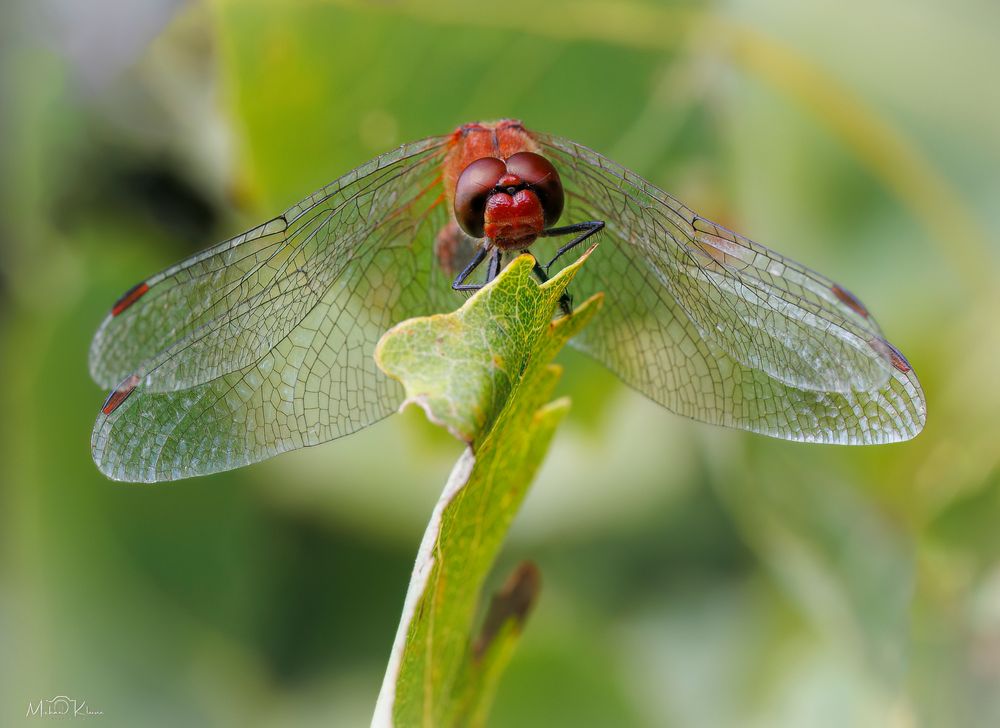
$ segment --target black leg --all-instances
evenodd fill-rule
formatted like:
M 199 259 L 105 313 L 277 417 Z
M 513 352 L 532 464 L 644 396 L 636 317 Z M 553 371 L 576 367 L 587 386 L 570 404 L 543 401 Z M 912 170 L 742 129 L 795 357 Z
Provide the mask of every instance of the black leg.
M 488 268 L 487 275 L 485 283 L 487 284 L 491 282 L 499 275 L 501 268 L 502 255 L 501 250 L 499 248 L 495 249 Z
M 553 263 L 561 257 L 561 256 L 604 228 L 605 224 L 603 221 L 589 221 L 565 226 L 557 228 L 553 228 L 543 231 L 541 235 L 545 237 L 551 237 L 565 235 L 575 233 L 582 233 L 575 238 L 558 249 L 554 257 L 543 267 L 547 273 Z
M 560 308 L 567 317 L 572 314 L 572 296 L 565 290 L 559 300 Z M 544 268 L 536 260 L 534 265 L 533 272 L 542 284 L 550 280 Z
M 496 278 L 501 269 L 502 255 L 499 249 L 494 250 L 490 260 L 485 282 L 477 284 L 465 284 L 464 282 L 467 278 L 485 258 L 488 252 L 486 248 L 482 247 L 466 268 L 457 276 L 452 285 L 453 289 L 459 291 L 472 291 L 479 290 Z
M 459 291 L 468 290 L 478 290 L 484 284 L 463 284 L 467 278 L 483 261 L 487 254 L 487 249 L 483 245 L 472 260 L 463 271 L 461 271 L 452 283 L 452 288 Z

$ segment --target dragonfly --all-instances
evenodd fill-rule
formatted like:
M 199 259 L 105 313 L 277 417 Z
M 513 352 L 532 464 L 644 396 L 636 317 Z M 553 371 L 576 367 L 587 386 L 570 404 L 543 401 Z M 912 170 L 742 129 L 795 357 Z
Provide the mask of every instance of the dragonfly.
M 195 255 L 135 285 L 117 300 L 95 334 L 88 357 L 92 378 L 111 390 L 93 426 L 92 455 L 100 470 L 112 479 L 143 482 L 163 481 L 224 471 L 355 432 L 395 412 L 405 397 L 401 386 L 378 370 L 372 353 L 381 334 L 402 319 L 455 309 L 456 298 L 491 281 L 513 254 L 535 255 L 535 272 L 542 281 L 567 262 L 579 244 L 598 235 L 601 245 L 572 281 L 576 296 L 605 292 L 605 306 L 571 344 L 603 364 L 627 384 L 674 413 L 701 421 L 789 440 L 841 444 L 883 444 L 914 438 L 926 420 L 925 396 L 909 361 L 885 337 L 868 309 L 847 288 L 694 212 L 648 181 L 581 144 L 529 129 L 514 119 L 464 124 L 449 134 L 403 145 L 353 170 L 265 223 Z M 571 299 L 565 297 L 559 315 L 571 315 Z

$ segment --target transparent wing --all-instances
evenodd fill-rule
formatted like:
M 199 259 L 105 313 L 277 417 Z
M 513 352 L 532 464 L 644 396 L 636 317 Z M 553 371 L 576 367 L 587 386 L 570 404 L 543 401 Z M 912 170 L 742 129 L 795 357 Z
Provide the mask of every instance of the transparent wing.
M 192 257 L 143 282 L 121 298 L 95 335 L 89 357 L 94 380 L 114 388 L 95 425 L 92 441 L 94 461 L 111 478 L 134 481 L 160 481 L 221 471 L 348 434 L 393 413 L 403 398 L 401 389 L 374 366 L 373 351 L 380 334 L 400 319 L 445 309 L 451 303 L 449 284 L 434 263 L 434 235 L 447 221 L 447 206 L 438 204 L 445 139 L 438 138 L 407 145 L 351 172 L 265 224 Z
M 652 399 L 674 411 L 702 421 L 794 440 L 851 444 L 894 442 L 911 438 L 921 430 L 927 413 L 921 387 L 905 358 L 885 340 L 877 324 L 859 300 L 842 287 L 795 262 L 703 218 L 645 180 L 587 148 L 556 137 L 538 134 L 536 139 L 561 173 L 567 193 L 566 223 L 601 218 L 613 240 L 599 248 L 593 260 L 579 272 L 572 288 L 578 296 L 601 290 L 607 294 L 604 310 L 574 343 Z

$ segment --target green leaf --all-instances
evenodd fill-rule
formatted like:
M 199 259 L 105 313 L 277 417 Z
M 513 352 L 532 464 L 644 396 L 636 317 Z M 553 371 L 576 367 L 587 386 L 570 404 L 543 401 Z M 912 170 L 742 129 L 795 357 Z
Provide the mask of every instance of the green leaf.
M 499 593 L 495 595 L 485 617 L 478 637 L 472 646 L 471 657 L 461 672 L 452 694 L 453 706 L 451 725 L 478 726 L 485 724 L 501 675 L 512 657 L 524 623 L 537 598 L 541 583 L 540 574 L 536 566 L 530 562 L 523 562 L 510 576 Z
M 445 427 L 458 439 L 471 444 L 491 430 L 495 418 L 509 398 L 515 385 L 519 383 L 532 356 L 553 356 L 565 340 L 560 340 L 554 352 L 545 346 L 552 323 L 552 315 L 560 297 L 587 256 L 589 252 L 545 285 L 537 286 L 532 276 L 534 257 L 523 255 L 514 260 L 502 274 L 503 284 L 487 286 L 454 313 L 412 319 L 400 323 L 383 336 L 375 349 L 376 362 L 384 372 L 402 383 L 407 394 L 403 407 L 412 402 L 420 405 L 432 421 Z M 580 320 L 580 311 L 573 318 Z
M 512 580 L 488 617 L 478 641 L 472 637 L 479 594 L 511 522 L 569 404 L 565 399 L 549 402 L 561 372 L 550 361 L 568 340 L 578 333 L 600 307 L 601 295 L 590 298 L 570 316 L 552 320 L 558 301 L 589 252 L 541 287 L 532 280 L 533 259 L 526 255 L 514 260 L 494 283 L 480 291 L 454 313 L 414 319 L 397 325 L 382 337 L 375 356 L 381 368 L 404 385 L 408 401 L 420 404 L 431 418 L 471 446 L 458 461 L 431 518 L 419 550 L 373 724 L 405 726 L 475 725 L 483 720 L 498 679 L 511 654 L 520 626 L 537 589 L 517 586 L 526 576 Z M 512 609 L 513 595 L 531 592 L 527 607 Z

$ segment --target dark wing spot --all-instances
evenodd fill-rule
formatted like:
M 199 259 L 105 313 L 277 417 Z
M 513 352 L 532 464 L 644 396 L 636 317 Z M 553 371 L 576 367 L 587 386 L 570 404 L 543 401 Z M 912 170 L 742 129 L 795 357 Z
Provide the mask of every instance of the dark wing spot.
M 904 374 L 910 371 L 912 367 L 904 355 L 899 350 L 886 340 L 882 338 L 869 340 L 869 345 L 876 351 L 888 359 L 891 365 L 896 369 Z
M 138 384 L 140 379 L 136 373 L 127 378 L 121 383 L 109 394 L 102 407 L 102 413 L 107 416 L 113 413 L 130 395 L 134 391 Z
M 834 295 L 843 303 L 864 318 L 868 318 L 869 314 L 868 310 L 854 294 L 839 285 L 835 284 L 832 288 Z
M 114 304 L 111 312 L 112 316 L 118 316 L 143 296 L 149 289 L 149 287 L 144 281 L 131 288 L 122 295 Z
M 904 355 L 897 349 L 893 345 L 886 342 L 888 346 L 890 355 L 890 359 L 893 367 L 903 373 L 906 373 L 910 371 L 912 367 Z

